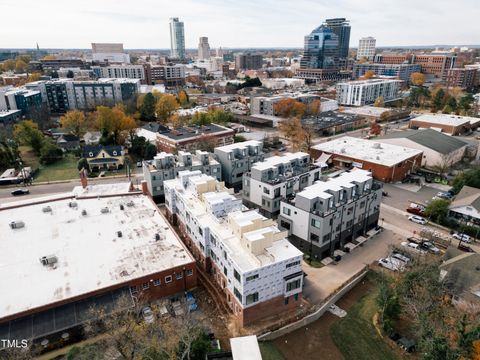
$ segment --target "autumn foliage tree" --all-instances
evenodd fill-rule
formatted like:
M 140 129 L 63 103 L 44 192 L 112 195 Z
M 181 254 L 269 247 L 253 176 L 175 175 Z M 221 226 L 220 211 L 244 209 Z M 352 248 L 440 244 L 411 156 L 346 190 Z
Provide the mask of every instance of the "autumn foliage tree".
M 118 105 L 112 108 L 103 106 L 98 106 L 95 115 L 95 125 L 102 133 L 102 138 L 101 142 L 104 144 L 122 144 L 125 140 L 127 135 L 133 137 L 135 128 L 137 127 L 135 120 L 130 116 L 126 115 L 124 109 Z
M 179 108 L 179 105 L 175 96 L 170 94 L 163 94 L 157 102 L 155 108 L 158 117 L 161 121 L 166 122 L 172 114 L 174 112 Z
M 425 82 L 425 75 L 421 73 L 417 72 L 411 74 L 410 81 L 413 85 L 418 86 L 422 86 Z
M 23 145 L 27 145 L 31 147 L 35 154 L 40 155 L 41 151 L 44 141 L 44 136 L 40 130 L 39 131 L 38 125 L 31 120 L 24 120 L 17 124 L 14 128 L 14 137 L 19 143 Z
M 305 105 L 302 103 L 291 98 L 287 98 L 281 100 L 274 104 L 274 114 L 281 117 L 288 118 L 302 118 L 305 113 Z
M 188 95 L 185 90 L 180 90 L 177 96 L 178 100 L 178 102 L 180 105 L 180 106 L 184 107 L 188 106 L 189 102 L 189 98 Z
M 372 123 L 370 129 L 370 134 L 377 136 L 381 134 L 382 128 L 378 123 Z
M 374 77 L 375 76 L 375 72 L 373 70 L 370 70 L 366 71 L 366 72 L 363 77 L 365 79 L 370 79 Z
M 383 96 L 380 96 L 375 100 L 374 105 L 376 107 L 384 107 L 385 105 L 384 99 Z
M 85 133 L 87 129 L 87 123 L 85 114 L 83 112 L 75 110 L 76 111 L 70 111 L 60 118 L 60 124 L 62 128 L 66 130 L 79 137 Z
M 283 120 L 279 124 L 279 130 L 281 133 L 290 143 L 293 151 L 309 151 L 313 143 L 313 138 L 315 133 L 314 129 L 302 123 L 301 119 L 297 118 L 291 118 Z

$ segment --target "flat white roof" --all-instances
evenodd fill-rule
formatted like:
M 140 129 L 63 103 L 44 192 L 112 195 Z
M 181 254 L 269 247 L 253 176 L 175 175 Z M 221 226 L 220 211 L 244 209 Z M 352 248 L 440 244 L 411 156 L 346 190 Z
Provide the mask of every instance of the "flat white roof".
M 383 83 L 402 82 L 402 80 L 392 79 L 370 79 L 366 80 L 360 80 L 348 81 L 337 84 L 339 85 L 371 85 Z
M 297 152 L 293 153 L 287 152 L 280 156 L 276 155 L 265 159 L 264 161 L 254 163 L 252 167 L 261 171 L 262 170 L 268 169 L 279 165 L 288 163 L 293 160 L 300 159 L 306 156 L 309 156 L 309 154 L 304 152 Z
M 307 187 L 296 195 L 302 197 L 309 199 L 313 199 L 317 197 L 327 199 L 333 196 L 325 191 L 331 190 L 338 191 L 344 188 L 349 188 L 354 186 L 354 182 L 364 182 L 373 178 L 371 172 L 361 169 L 355 168 L 348 172 L 343 172 L 340 176 L 335 178 L 331 178 L 327 181 L 317 181 L 312 185 Z
M 421 153 L 422 151 L 405 147 L 377 142 L 373 140 L 369 140 L 347 136 L 329 141 L 313 146 L 314 149 L 338 155 L 339 157 L 343 156 L 388 166 L 392 166 L 408 159 Z
M 360 115 L 371 116 L 380 116 L 382 113 L 391 111 L 392 109 L 382 107 L 368 106 L 360 106 L 362 107 L 352 108 L 344 108 L 342 112 L 347 113 Z
M 222 146 L 220 147 L 216 147 L 215 150 L 217 150 L 225 152 L 230 152 L 235 150 L 236 149 L 244 149 L 249 147 L 250 146 L 258 146 L 261 144 L 260 141 L 254 140 L 250 140 L 246 141 Z
M 257 339 L 256 335 L 249 336 L 230 338 L 230 343 L 232 352 L 233 360 L 262 360 L 262 358 Z
M 476 118 L 472 117 L 455 115 L 445 114 L 423 114 L 411 120 L 413 121 L 421 121 L 443 125 L 458 126 L 463 125 L 468 123 L 473 125 L 480 122 L 480 118 Z
M 0 298 L 0 318 L 85 294 L 97 290 L 122 284 L 132 280 L 175 267 L 195 262 L 149 197 L 137 193 L 132 195 L 86 198 L 72 198 L 0 210 L 0 287 L 2 291 Z M 59 259 L 54 268 L 42 265 L 39 258 L 53 254 Z M 24 221 L 25 227 L 12 230 L 9 225 L 10 221 Z M 42 212 L 45 206 L 51 207 L 51 212 Z M 75 202 L 78 206 L 70 207 L 69 202 Z M 160 240 L 156 241 L 154 236 L 160 233 Z M 100 211 L 104 208 L 108 208 L 107 214 Z M 117 231 L 122 231 L 122 237 L 118 237 Z M 82 210 L 86 210 L 86 215 L 82 215 Z M 119 209 L 122 204 L 125 210 Z

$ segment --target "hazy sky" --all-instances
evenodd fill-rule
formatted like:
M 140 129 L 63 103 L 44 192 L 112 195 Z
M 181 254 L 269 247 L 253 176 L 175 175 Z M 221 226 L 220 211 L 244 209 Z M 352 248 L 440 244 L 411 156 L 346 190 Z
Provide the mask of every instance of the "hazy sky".
M 126 48 L 169 48 L 169 17 L 178 17 L 185 22 L 186 48 L 197 47 L 199 36 L 208 36 L 211 47 L 303 47 L 303 37 L 326 18 L 335 17 L 345 17 L 350 20 L 352 28 L 350 46 L 357 46 L 359 37 L 374 36 L 379 46 L 396 45 L 469 44 L 480 44 L 480 0 L 389 0 L 172 0 L 0 0 L 0 48 L 15 48 L 34 47 L 37 41 L 41 48 L 90 48 L 90 42 L 123 42 Z

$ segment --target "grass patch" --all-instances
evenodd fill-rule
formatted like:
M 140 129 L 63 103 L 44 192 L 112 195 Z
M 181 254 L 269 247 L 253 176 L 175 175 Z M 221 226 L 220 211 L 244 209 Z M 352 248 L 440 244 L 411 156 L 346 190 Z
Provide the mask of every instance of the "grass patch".
M 372 291 L 365 295 L 355 304 L 350 308 L 346 317 L 337 322 L 331 327 L 330 332 L 332 339 L 337 347 L 346 359 L 391 360 L 398 360 L 399 358 L 379 336 L 374 327 L 372 321 L 373 316 L 377 310 L 375 299 L 378 291 Z
M 310 261 L 310 257 L 308 254 L 304 254 L 303 258 L 306 263 L 310 266 L 314 268 L 322 268 L 324 265 L 318 260 L 314 258 Z
M 31 148 L 27 146 L 19 146 L 19 150 L 21 158 L 24 164 L 24 166 L 33 168 L 31 169 L 33 170 L 38 169 L 40 166 L 39 158 L 36 156 Z
M 260 350 L 262 357 L 263 360 L 284 360 L 286 359 L 280 351 L 272 342 L 268 341 L 266 342 L 260 341 L 259 344 Z
M 67 153 L 62 160 L 50 165 L 40 165 L 38 173 L 34 180 L 37 182 L 54 181 L 75 179 L 79 178 L 77 167 L 78 160 L 73 154 Z

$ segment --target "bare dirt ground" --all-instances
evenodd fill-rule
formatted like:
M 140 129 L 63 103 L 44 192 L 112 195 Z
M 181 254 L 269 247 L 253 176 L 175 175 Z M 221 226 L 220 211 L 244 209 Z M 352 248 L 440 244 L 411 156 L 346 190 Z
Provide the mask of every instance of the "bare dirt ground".
M 330 336 L 330 326 L 340 319 L 327 311 L 319 320 L 307 326 L 274 340 L 275 346 L 282 352 L 286 359 L 290 360 L 299 359 L 310 359 L 335 360 L 344 358 L 333 342 Z M 372 285 L 367 279 L 356 286 L 335 304 L 346 311 L 361 297 L 368 292 Z

